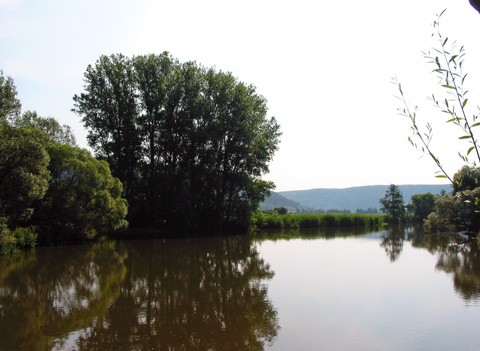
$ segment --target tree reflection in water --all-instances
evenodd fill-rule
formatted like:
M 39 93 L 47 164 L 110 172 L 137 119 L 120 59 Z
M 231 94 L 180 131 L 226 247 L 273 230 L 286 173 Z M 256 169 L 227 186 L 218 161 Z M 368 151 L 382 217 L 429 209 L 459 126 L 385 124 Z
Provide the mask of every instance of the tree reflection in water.
M 112 243 L 103 242 L 90 247 L 81 246 L 60 248 L 46 248 L 24 255 L 1 257 L 0 266 L 0 349 L 23 350 L 51 349 L 55 343 L 55 338 L 60 338 L 73 331 L 87 327 L 96 316 L 105 313 L 110 303 L 116 299 L 120 291 L 120 284 L 125 276 L 126 270 L 124 264 L 125 254 L 121 254 Z
M 74 332 L 75 349 L 84 350 L 262 350 L 265 343 L 273 343 L 279 329 L 277 313 L 267 295 L 267 288 L 262 282 L 273 277 L 271 269 L 260 257 L 247 235 L 223 238 L 160 241 L 156 240 L 124 242 L 116 246 L 111 243 L 98 244 L 92 248 L 63 248 L 40 255 L 41 250 L 23 263 L 4 264 L 6 268 L 0 277 L 0 348 L 34 350 L 67 347 L 68 334 Z
M 406 234 L 405 228 L 401 227 L 397 227 L 395 226 L 385 231 L 382 235 L 382 239 L 380 245 L 380 246 L 384 248 L 385 252 L 392 262 L 396 261 L 400 256 L 402 252 Z
M 437 269 L 453 275 L 453 280 L 455 291 L 460 294 L 466 302 L 480 301 L 480 253 L 477 241 L 468 238 L 464 236 L 456 235 L 451 236 L 445 235 L 425 235 L 425 239 L 422 246 L 438 256 Z
M 453 275 L 453 280 L 455 291 L 460 294 L 465 301 L 480 301 L 480 253 L 477 241 L 462 235 L 448 234 L 426 234 L 422 228 L 408 227 L 410 228 L 394 227 L 383 232 L 380 246 L 384 248 L 387 255 L 392 262 L 396 261 L 401 255 L 405 241 L 410 242 L 413 247 L 426 249 L 433 255 L 438 256 L 438 261 L 435 268 Z

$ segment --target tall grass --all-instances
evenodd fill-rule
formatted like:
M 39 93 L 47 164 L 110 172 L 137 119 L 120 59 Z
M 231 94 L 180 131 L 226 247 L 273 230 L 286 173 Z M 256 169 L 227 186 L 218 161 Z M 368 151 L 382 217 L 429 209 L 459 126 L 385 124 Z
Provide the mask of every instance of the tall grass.
M 384 215 L 353 214 L 290 214 L 280 215 L 275 213 L 270 215 L 264 215 L 261 213 L 257 213 L 254 219 L 255 227 L 261 229 L 286 228 L 327 228 L 350 227 L 373 227 L 383 225 L 384 221 Z

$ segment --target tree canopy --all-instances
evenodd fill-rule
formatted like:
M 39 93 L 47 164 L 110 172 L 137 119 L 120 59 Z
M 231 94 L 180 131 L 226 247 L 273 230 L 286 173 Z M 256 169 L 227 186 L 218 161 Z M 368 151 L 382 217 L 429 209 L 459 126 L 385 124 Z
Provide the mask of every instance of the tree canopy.
M 181 63 L 165 52 L 159 55 L 148 55 L 129 58 L 123 55 L 101 56 L 94 65 L 89 65 L 84 75 L 84 92 L 74 96 L 74 111 L 81 116 L 88 133 L 88 140 L 96 155 L 110 164 L 113 174 L 123 182 L 130 207 L 130 219 L 137 225 L 164 225 L 178 229 L 217 229 L 247 225 L 258 205 L 273 187 L 273 183 L 262 180 L 261 176 L 268 171 L 268 164 L 278 147 L 280 134 L 279 126 L 274 118 L 267 118 L 266 98 L 256 93 L 255 87 L 238 81 L 232 74 L 201 66 L 194 62 Z
M 429 214 L 435 211 L 435 196 L 431 193 L 426 193 L 424 194 L 414 194 L 411 198 L 411 202 L 407 206 L 408 210 L 410 211 L 413 216 L 413 220 L 420 222 L 427 218 Z
M 127 207 L 126 200 L 121 198 L 122 188 L 120 181 L 112 176 L 107 163 L 94 158 L 87 150 L 54 142 L 49 142 L 46 147 L 51 160 L 48 166 L 51 176 L 48 189 L 42 201 L 38 203 L 31 222 L 40 227 L 41 239 L 47 243 L 60 243 L 65 241 L 92 238 L 101 233 L 126 227 L 127 223 L 124 219 L 127 213 Z
M 9 226 L 13 228 L 30 219 L 33 212 L 33 205 L 36 200 L 42 199 L 48 188 L 48 183 L 51 177 L 47 167 L 50 161 L 50 158 L 44 144 L 48 139 L 43 133 L 36 129 L 31 127 L 25 127 L 15 128 L 5 123 L 0 123 L 0 216 L 6 219 Z
M 0 71 L 0 122 L 16 117 L 20 115 L 21 107 L 20 101 L 17 97 L 17 91 L 12 78 L 10 77 L 4 77 L 2 69 Z
M 392 217 L 392 223 L 398 223 L 403 221 L 405 213 L 405 208 L 403 199 L 403 195 L 401 191 L 397 185 L 391 184 L 387 189 L 383 198 L 379 200 L 380 204 L 382 205 L 380 210 L 388 214 Z
M 16 93 L 11 95 L 10 103 L 0 105 L 0 181 L 0 253 L 8 253 L 26 246 L 34 246 L 37 240 L 46 243 L 61 243 L 66 241 L 92 238 L 102 232 L 118 229 L 126 226 L 127 202 L 122 197 L 122 183 L 112 176 L 107 162 L 95 159 L 88 151 L 75 146 L 75 138 L 69 126 L 59 124 L 54 118 L 39 117 L 37 113 L 28 111 L 20 115 L 20 103 L 15 97 Z M 9 91 L 16 92 L 13 80 L 7 78 Z

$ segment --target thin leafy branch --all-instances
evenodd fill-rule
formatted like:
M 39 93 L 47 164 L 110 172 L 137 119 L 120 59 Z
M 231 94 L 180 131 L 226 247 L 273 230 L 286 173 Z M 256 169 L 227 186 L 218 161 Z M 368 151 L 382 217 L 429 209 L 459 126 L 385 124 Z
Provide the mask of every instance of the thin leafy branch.
M 463 66 L 465 55 L 465 50 L 464 46 L 458 47 L 456 42 L 449 42 L 449 38 L 443 36 L 440 30 L 440 18 L 444 14 L 444 10 L 433 23 L 435 31 L 432 36 L 436 37 L 439 44 L 438 48 L 434 48 L 434 53 L 424 53 L 425 58 L 435 67 L 432 72 L 437 74 L 440 86 L 446 90 L 447 97 L 443 99 L 437 99 L 433 93 L 431 99 L 436 107 L 449 116 L 446 123 L 452 123 L 461 129 L 462 134 L 458 139 L 468 141 L 469 145 L 466 153 L 457 153 L 464 162 L 477 168 L 480 164 L 480 152 L 474 132 L 474 128 L 480 125 L 478 113 L 469 118 L 467 113 L 468 91 L 463 87 L 468 74 L 463 74 Z M 420 129 L 417 123 L 417 114 L 418 108 L 410 109 L 407 103 L 400 83 L 394 77 L 393 82 L 398 88 L 400 95 L 398 96 L 403 106 L 397 109 L 401 115 L 408 117 L 411 123 L 411 129 L 413 133 L 409 140 L 413 147 L 430 157 L 435 163 L 439 170 L 436 177 L 448 179 L 450 183 L 455 184 L 453 177 L 449 175 L 432 149 L 430 143 L 433 137 L 433 129 L 430 123 L 426 123 L 425 130 Z M 471 155 L 476 155 L 473 160 Z

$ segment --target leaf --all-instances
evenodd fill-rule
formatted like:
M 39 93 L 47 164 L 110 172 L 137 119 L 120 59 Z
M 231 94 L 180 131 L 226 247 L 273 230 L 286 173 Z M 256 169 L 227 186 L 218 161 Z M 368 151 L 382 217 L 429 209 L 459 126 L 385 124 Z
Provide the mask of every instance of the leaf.
M 474 149 L 473 145 L 472 147 L 470 147 L 467 153 L 467 157 Z
M 458 56 L 459 55 L 454 55 L 450 58 L 449 62 L 451 62 L 455 60 Z M 448 38 L 447 38 L 444 43 L 444 45 L 447 39 L 448 41 Z
M 456 89 L 452 86 L 447 84 L 445 84 L 441 86 L 449 89 Z
M 469 139 L 472 137 L 468 135 L 465 136 L 462 136 L 458 138 L 461 140 L 465 139 Z
M 444 175 L 436 175 L 436 178 L 448 178 Z
M 465 107 L 466 103 L 467 105 L 468 99 L 465 99 L 462 105 L 462 107 Z
M 478 122 L 474 124 L 473 123 L 472 128 L 480 125 L 480 122 Z

